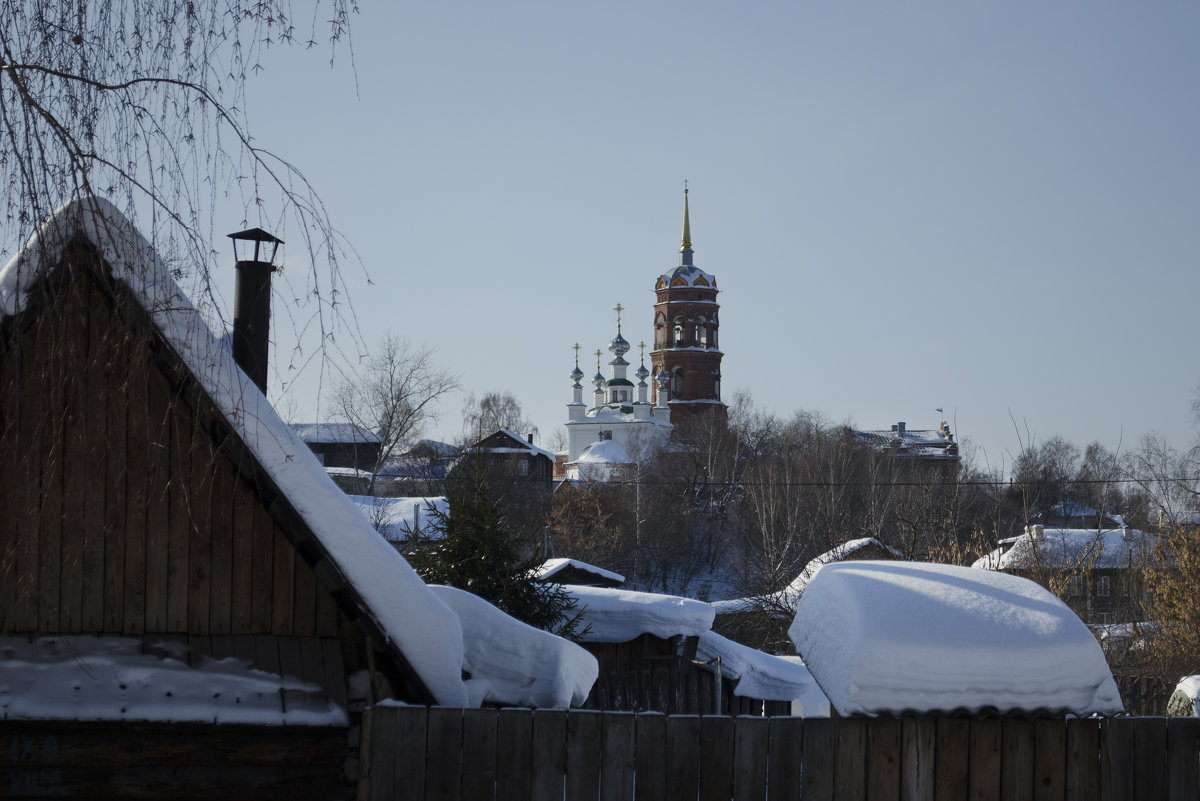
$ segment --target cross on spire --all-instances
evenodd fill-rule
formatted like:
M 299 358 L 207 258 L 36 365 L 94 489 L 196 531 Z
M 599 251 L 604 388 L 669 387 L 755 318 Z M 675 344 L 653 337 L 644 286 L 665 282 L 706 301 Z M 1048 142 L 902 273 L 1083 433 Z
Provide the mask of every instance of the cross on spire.
M 601 371 L 601 365 L 602 351 L 598 349 L 595 353 L 597 360 L 597 372 L 600 373 Z
M 575 343 L 573 347 L 575 354 L 575 366 L 578 367 L 579 363 L 579 352 L 581 348 L 579 344 Z
M 613 309 L 617 314 L 617 318 L 618 334 L 622 333 L 621 332 L 621 314 L 625 308 L 619 303 Z

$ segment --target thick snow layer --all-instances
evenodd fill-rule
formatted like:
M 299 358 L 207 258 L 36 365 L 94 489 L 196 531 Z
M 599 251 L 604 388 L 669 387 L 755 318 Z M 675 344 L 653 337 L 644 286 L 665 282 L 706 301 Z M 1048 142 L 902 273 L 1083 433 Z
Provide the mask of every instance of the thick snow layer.
M 770 655 L 728 639 L 709 630 L 698 637 L 697 658 L 706 662 L 720 656 L 722 675 L 737 681 L 734 691 L 736 696 L 758 699 L 793 702 L 793 708 L 799 715 L 828 717 L 830 703 L 801 659 Z
M 617 589 L 563 585 L 576 602 L 575 611 L 581 613 L 579 630 L 590 626 L 590 630 L 579 638 L 583 641 L 616 643 L 630 641 L 645 633 L 666 639 L 678 635 L 695 636 L 711 629 L 715 613 L 711 604 L 681 597 Z
M 593 443 L 585 448 L 577 460 L 577 464 L 628 464 L 633 461 L 621 444 L 614 440 L 601 440 Z
M 553 558 L 546 561 L 535 570 L 535 576 L 543 581 L 551 579 L 560 572 L 570 567 L 586 572 L 594 574 L 599 577 L 618 583 L 622 583 L 626 580 L 623 575 L 581 561 L 567 558 Z
M 23 638 L 0 638 L 0 713 L 6 719 L 124 720 L 170 722 L 238 723 L 268 725 L 347 725 L 347 714 L 315 684 L 254 669 L 244 660 L 204 658 L 199 666 L 190 667 L 179 658 L 188 648 L 172 641 L 157 647 L 151 638 L 144 654 L 141 638 L 79 636 L 40 637 L 31 642 Z
M 584 703 L 598 676 L 598 664 L 595 658 L 581 647 L 567 640 L 518 621 L 482 599 L 468 592 L 448 586 L 430 586 L 433 593 L 458 614 L 462 625 L 465 655 L 464 669 L 474 680 L 483 679 L 489 684 L 483 699 L 492 703 L 550 708 L 566 708 Z
M 1138 530 L 1117 528 L 1108 530 L 1038 527 L 1028 527 L 1026 532 L 1013 539 L 1009 548 L 1002 547 L 982 557 L 974 563 L 974 567 L 992 570 L 1018 570 L 1026 568 L 1045 567 L 1066 569 L 1123 568 L 1150 564 L 1152 553 L 1158 542 L 1157 537 Z
M 1016 576 L 956 566 L 905 562 L 858 561 L 828 564 L 817 573 L 802 596 L 789 634 L 806 664 L 839 714 L 997 709 L 1002 712 L 1045 710 L 1078 714 L 1114 714 L 1123 711 L 1117 688 L 1094 636 L 1068 607 L 1041 586 Z
M 449 516 L 449 505 L 446 497 L 387 498 L 383 497 L 350 495 L 351 499 L 374 528 L 389 542 L 407 542 L 415 533 L 426 537 L 441 538 L 442 532 L 434 510 Z
M 99 248 L 117 278 L 129 287 L 225 417 L 322 544 L 326 552 L 363 599 L 369 613 L 388 636 L 393 639 L 440 705 L 463 706 L 467 698 L 461 678 L 462 640 L 457 616 L 436 598 L 394 548 L 378 535 L 349 498 L 334 484 L 309 449 L 278 416 L 272 406 L 234 362 L 230 351 L 217 340 L 189 299 L 185 297 L 149 243 L 110 202 L 88 196 L 62 206 L 0 273 L 0 314 L 13 315 L 24 309 L 29 293 L 42 273 L 55 265 L 66 241 L 79 231 Z

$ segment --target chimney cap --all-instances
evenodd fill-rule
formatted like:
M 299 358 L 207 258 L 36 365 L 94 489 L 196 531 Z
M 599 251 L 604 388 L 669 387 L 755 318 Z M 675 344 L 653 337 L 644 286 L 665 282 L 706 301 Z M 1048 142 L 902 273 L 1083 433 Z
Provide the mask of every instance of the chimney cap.
M 239 232 L 226 235 L 232 239 L 237 240 L 261 242 L 268 242 L 278 244 L 284 244 L 284 242 L 260 228 L 254 228 Z

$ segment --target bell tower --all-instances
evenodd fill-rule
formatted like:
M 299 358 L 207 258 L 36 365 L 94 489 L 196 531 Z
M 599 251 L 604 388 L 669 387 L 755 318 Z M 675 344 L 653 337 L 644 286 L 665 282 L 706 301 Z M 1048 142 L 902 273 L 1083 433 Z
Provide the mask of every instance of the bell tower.
M 715 276 L 694 266 L 690 227 L 688 191 L 685 181 L 682 243 L 678 267 L 658 277 L 655 287 L 656 299 L 654 310 L 654 348 L 651 354 L 651 369 L 657 378 L 654 394 L 656 405 L 661 405 L 664 391 L 674 425 L 695 414 L 714 413 L 725 419 L 727 408 L 720 395 L 722 352 L 719 348 L 719 305 L 716 299 L 718 292 Z

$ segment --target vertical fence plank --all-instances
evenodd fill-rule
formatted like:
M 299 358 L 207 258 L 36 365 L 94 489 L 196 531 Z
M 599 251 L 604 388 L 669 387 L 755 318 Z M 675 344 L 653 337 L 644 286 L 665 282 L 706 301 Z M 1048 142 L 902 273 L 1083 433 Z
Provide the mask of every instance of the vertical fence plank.
M 497 731 L 496 801 L 528 801 L 531 790 L 532 768 L 532 711 L 527 709 L 503 709 L 498 712 Z
M 634 749 L 635 717 L 632 713 L 605 713 L 602 720 L 600 767 L 601 771 L 600 790 L 601 801 L 629 801 L 633 798 L 635 759 Z
M 701 740 L 700 718 L 692 715 L 668 717 L 666 721 L 667 754 L 666 771 L 666 797 L 672 801 L 696 801 L 699 791 Z
M 937 721 L 932 719 L 905 718 L 901 722 L 900 797 L 903 801 L 925 801 L 934 797 L 935 790 L 935 765 Z
M 1066 750 L 1065 721 L 1058 719 L 1044 719 L 1034 721 L 1033 766 L 1033 801 L 1062 801 L 1065 795 L 1066 777 Z
M 1167 722 L 1167 801 L 1181 801 L 1195 798 L 1200 784 L 1200 718 L 1169 718 Z
M 462 798 L 467 801 L 490 801 L 494 798 L 497 763 L 497 712 L 493 709 L 468 709 L 463 711 L 463 773 L 460 785 Z
M 940 718 L 935 721 L 935 735 L 934 778 L 933 795 L 934 801 L 964 801 L 968 798 L 971 745 L 971 721 L 963 718 Z
M 425 800 L 430 801 L 459 801 L 459 778 L 462 772 L 464 759 L 462 737 L 462 710 L 457 708 L 435 707 L 428 710 L 428 728 L 426 740 L 425 779 Z
M 595 801 L 599 798 L 602 713 L 574 710 L 569 714 L 567 722 L 567 772 L 565 786 L 565 798 L 586 801 Z
M 700 786 L 699 801 L 725 801 L 731 797 L 733 777 L 734 732 L 733 719 L 725 717 L 704 717 L 700 719 L 701 741 Z
M 804 722 L 802 718 L 794 717 L 768 717 L 768 801 L 789 801 L 801 798 L 801 768 L 803 756 Z
M 1010 801 L 1026 801 L 1032 797 L 1034 764 L 1033 755 L 1033 721 L 1024 719 L 1005 719 L 1002 726 L 1003 738 L 1001 773 L 1001 798 Z
M 1069 801 L 1090 801 L 1099 797 L 1100 745 L 1100 722 L 1094 719 L 1072 719 L 1065 722 L 1067 765 L 1064 797 Z
M 533 754 L 531 800 L 536 801 L 561 801 L 564 797 L 564 779 L 567 763 L 567 711 L 559 709 L 540 709 L 534 711 L 532 725 L 532 742 Z
M 990 801 L 1000 798 L 1001 786 L 1002 742 L 1002 722 L 998 719 L 972 719 L 971 724 L 970 751 L 969 798 L 973 801 Z
M 805 721 L 802 748 L 803 754 L 801 778 L 802 796 L 806 801 L 831 801 L 834 797 L 834 787 L 836 756 L 836 732 L 834 726 L 835 721 L 830 719 L 813 719 Z
M 1104 801 L 1128 801 L 1133 795 L 1131 764 L 1133 727 L 1134 719 L 1128 718 L 1114 718 L 1106 720 L 1102 729 L 1100 748 L 1101 755 L 1100 798 Z
M 636 775 L 635 798 L 639 801 L 664 801 L 666 794 L 666 717 L 658 713 L 643 713 L 636 716 L 635 731 L 635 765 Z
M 865 719 L 847 718 L 837 720 L 836 730 L 837 734 L 834 761 L 834 784 L 833 797 L 840 800 L 852 801 L 866 798 L 867 735 Z
M 740 800 L 753 801 L 765 801 L 766 793 L 768 742 L 768 722 L 766 718 L 743 716 L 735 719 L 734 746 L 733 797 Z
M 901 774 L 900 765 L 901 739 L 901 720 L 892 718 L 880 718 L 867 721 L 867 768 L 866 789 L 867 797 L 875 801 L 898 801 L 900 793 Z
M 1165 780 L 1167 768 L 1166 752 L 1167 734 L 1165 717 L 1144 717 L 1134 721 L 1133 751 L 1132 755 L 1133 791 L 1131 801 L 1160 801 L 1166 796 L 1166 785 Z

